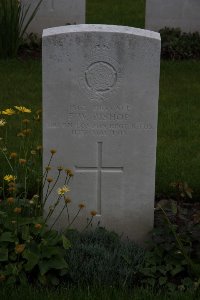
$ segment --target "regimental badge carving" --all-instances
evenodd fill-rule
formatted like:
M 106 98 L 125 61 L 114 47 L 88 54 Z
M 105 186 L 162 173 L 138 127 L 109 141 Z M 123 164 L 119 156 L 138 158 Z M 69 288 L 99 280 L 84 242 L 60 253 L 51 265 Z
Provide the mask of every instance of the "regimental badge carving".
M 103 93 L 110 91 L 115 85 L 117 81 L 117 72 L 115 68 L 110 63 L 103 61 L 99 61 L 91 64 L 87 69 L 85 73 L 85 77 L 86 83 L 89 89 L 94 90 L 94 92 Z
M 88 96 L 88 100 L 101 101 L 107 100 L 108 102 L 112 98 L 118 93 L 121 86 L 121 82 L 123 77 L 123 71 L 120 65 L 116 60 L 111 57 L 104 54 L 105 55 L 99 54 L 93 55 L 88 59 L 86 59 L 86 62 L 82 65 L 79 79 L 79 83 L 81 90 Z

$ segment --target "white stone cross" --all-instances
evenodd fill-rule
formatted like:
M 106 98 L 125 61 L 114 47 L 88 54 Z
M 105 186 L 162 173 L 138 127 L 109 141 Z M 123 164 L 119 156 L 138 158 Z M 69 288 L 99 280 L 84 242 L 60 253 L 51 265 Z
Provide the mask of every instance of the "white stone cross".
M 97 173 L 97 211 L 98 215 L 101 215 L 101 199 L 102 181 L 102 173 L 105 172 L 112 173 L 116 173 L 123 172 L 123 167 L 103 167 L 102 165 L 103 143 L 101 142 L 97 142 L 97 167 L 83 167 L 75 166 L 75 172 L 80 173 L 94 172 Z

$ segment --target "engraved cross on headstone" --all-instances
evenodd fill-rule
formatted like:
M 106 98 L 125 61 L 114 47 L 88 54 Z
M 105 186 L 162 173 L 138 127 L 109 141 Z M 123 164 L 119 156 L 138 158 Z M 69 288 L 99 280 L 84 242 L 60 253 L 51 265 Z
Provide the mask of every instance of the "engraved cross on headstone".
M 123 167 L 103 167 L 102 164 L 102 157 L 103 151 L 102 142 L 98 142 L 97 145 L 97 167 L 83 167 L 75 166 L 75 171 L 79 173 L 84 173 L 93 172 L 97 173 L 97 211 L 98 215 L 101 215 L 101 201 L 102 183 L 102 173 L 106 172 L 109 173 L 119 173 L 123 172 Z

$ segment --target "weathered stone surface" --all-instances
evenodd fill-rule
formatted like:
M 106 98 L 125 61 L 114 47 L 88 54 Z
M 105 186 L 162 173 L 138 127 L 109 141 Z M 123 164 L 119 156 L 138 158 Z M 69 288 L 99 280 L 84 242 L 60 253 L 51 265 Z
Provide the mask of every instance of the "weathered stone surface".
M 99 25 L 76 25 L 49 29 L 44 31 L 43 36 L 43 140 L 44 148 L 44 167 L 47 163 L 50 149 L 57 148 L 55 166 L 61 164 L 73 170 L 75 174 L 73 179 L 71 195 L 72 199 L 71 209 L 75 208 L 74 214 L 80 202 L 84 202 L 86 206 L 75 225 L 84 223 L 91 210 L 96 210 L 98 214 L 95 218 L 95 222 L 100 221 L 101 225 L 114 230 L 138 241 L 143 241 L 153 225 L 157 124 L 157 112 L 159 88 L 160 46 L 160 35 L 157 33 L 128 27 Z M 67 213 L 65 212 L 57 224 L 57 228 L 65 228 L 67 224 Z M 49 200 L 46 206 L 46 212 L 55 197 L 55 193 Z M 55 219 L 56 215 L 53 216 L 51 222 Z M 59 182 L 58 186 L 63 184 Z
M 152 30 L 158 31 L 164 27 L 175 28 L 180 28 L 184 32 L 193 32 L 197 31 L 200 32 L 200 0 L 146 0 L 146 28 Z
M 85 0 L 43 0 L 43 1 L 36 15 L 33 20 L 30 24 L 27 30 L 28 33 L 32 32 L 37 34 L 41 37 L 43 29 L 58 26 L 63 26 L 67 24 L 85 24 L 85 16 L 86 4 Z M 28 16 L 29 16 L 38 3 L 39 0 L 21 0 L 25 8 L 31 3 L 31 7 Z

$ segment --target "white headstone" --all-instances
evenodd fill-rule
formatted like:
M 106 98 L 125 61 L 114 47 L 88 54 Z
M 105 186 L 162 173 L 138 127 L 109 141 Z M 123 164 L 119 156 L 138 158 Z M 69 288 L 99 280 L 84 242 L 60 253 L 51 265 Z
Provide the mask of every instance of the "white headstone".
M 71 196 L 73 202 L 70 207 L 77 207 L 78 203 L 85 202 L 86 208 L 74 226 L 85 221 L 91 210 L 97 210 L 97 215 L 94 220 L 107 228 L 136 240 L 144 240 L 148 232 L 152 229 L 154 213 L 154 198 L 157 132 L 157 113 L 159 89 L 160 49 L 160 35 L 157 33 L 129 27 L 100 25 L 76 25 L 49 29 L 44 31 L 43 36 L 43 123 L 44 166 L 46 166 L 51 148 L 57 148 L 57 159 L 55 166 L 61 164 L 73 170 L 74 174 Z M 57 224 L 57 228 L 65 228 L 67 224 L 66 211 Z M 55 193 L 49 200 L 47 206 L 46 211 L 55 197 Z M 55 220 L 56 214 L 51 221 Z
M 163 28 L 167 27 L 172 28 L 180 28 L 184 32 L 193 32 L 197 31 L 200 32 L 200 0 L 146 0 L 146 28 L 152 30 L 158 31 Z
M 67 24 L 84 24 L 85 20 L 86 0 L 43 0 L 36 15 L 30 24 L 27 30 L 28 34 L 32 32 L 37 34 L 41 37 L 43 29 L 58 26 L 63 26 Z M 38 4 L 39 0 L 21 0 L 22 4 L 23 4 L 25 9 L 31 4 L 30 11 L 29 9 L 28 18 L 32 12 Z

